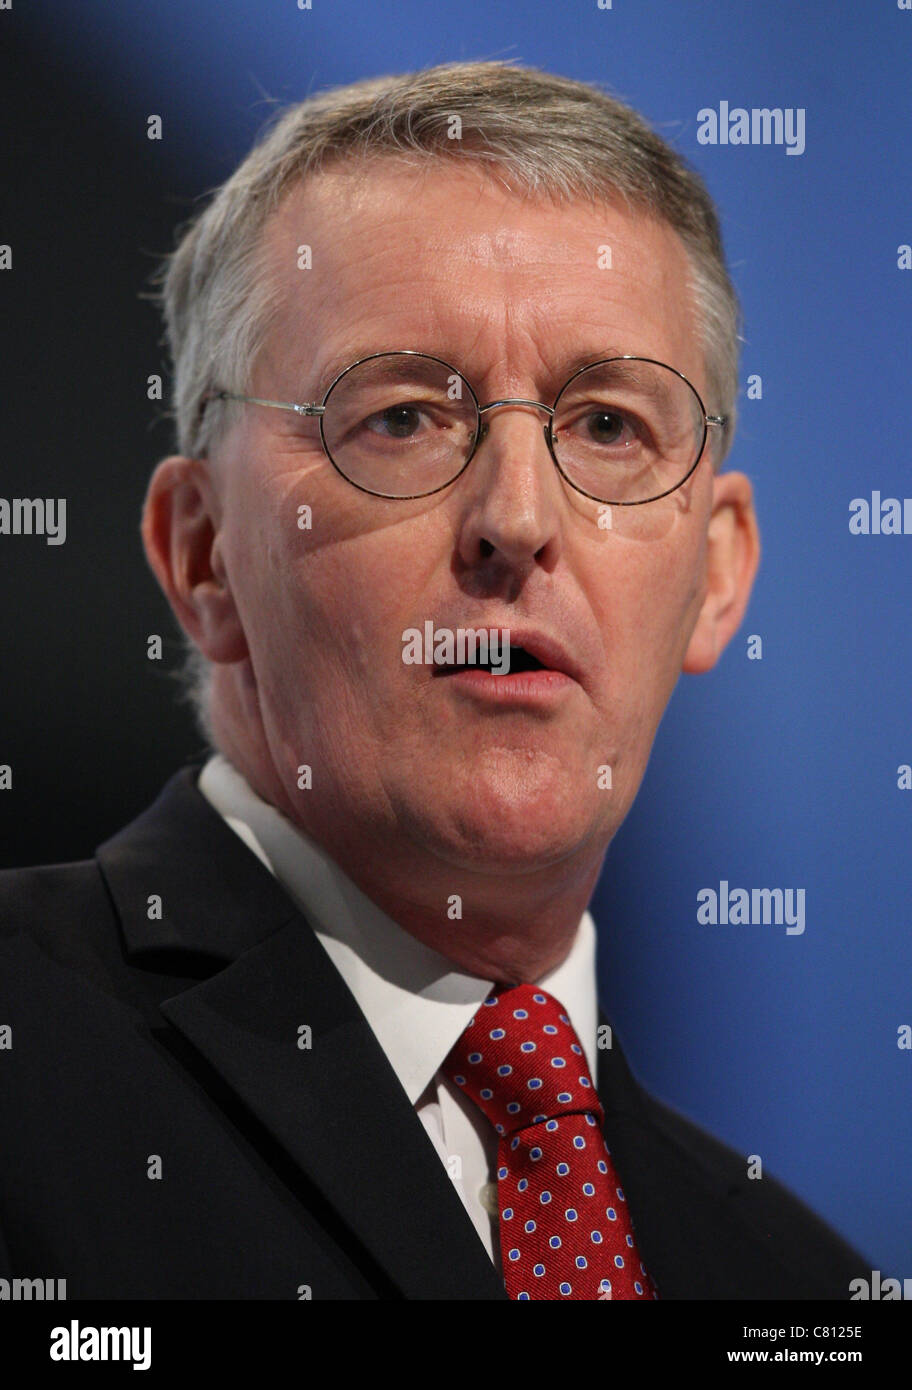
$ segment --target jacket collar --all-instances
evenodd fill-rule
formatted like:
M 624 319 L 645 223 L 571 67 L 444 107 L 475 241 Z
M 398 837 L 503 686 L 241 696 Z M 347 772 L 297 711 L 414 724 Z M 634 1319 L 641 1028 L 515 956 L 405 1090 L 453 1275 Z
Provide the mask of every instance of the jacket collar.
M 197 766 L 180 771 L 143 815 L 100 847 L 96 855 L 120 919 L 128 957 L 136 966 L 175 976 L 185 987 L 187 976 L 206 976 L 159 1003 L 162 1018 L 192 1046 L 191 1063 L 201 1057 L 293 1160 L 400 1294 L 407 1298 L 505 1299 L 505 1291 L 422 1125 L 358 1005 L 308 923 L 258 858 L 246 849 L 196 789 Z M 161 917 L 148 912 L 152 897 L 161 901 Z
M 195 784 L 203 763 L 195 763 L 174 774 L 150 808 L 99 847 L 95 853 L 120 918 L 128 958 L 136 960 L 165 952 L 211 957 L 214 962 L 227 963 L 292 920 L 304 921 L 278 883 L 253 854 L 243 848 L 237 837 L 201 794 Z

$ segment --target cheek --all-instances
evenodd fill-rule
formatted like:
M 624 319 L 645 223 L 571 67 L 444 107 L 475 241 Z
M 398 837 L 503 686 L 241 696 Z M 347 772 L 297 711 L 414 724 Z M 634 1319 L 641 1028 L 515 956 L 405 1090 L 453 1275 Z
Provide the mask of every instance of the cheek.
M 632 716 L 650 711 L 650 719 L 664 708 L 681 668 L 684 652 L 698 613 L 704 540 L 695 517 L 680 518 L 661 535 L 642 536 L 616 533 L 603 546 L 598 593 L 591 598 L 599 621 L 607 657 L 611 703 L 620 701 Z
M 390 530 L 327 538 L 319 523 L 321 509 L 314 505 L 311 529 L 297 527 L 297 505 L 286 506 L 285 524 L 264 524 L 244 538 L 239 557 L 242 617 L 254 655 L 269 656 L 260 666 L 295 672 L 297 680 L 330 705 L 345 697 L 345 689 L 373 688 L 378 695 L 402 673 L 403 631 L 413 623 L 410 613 L 423 586 L 424 574 L 418 553 L 399 543 Z

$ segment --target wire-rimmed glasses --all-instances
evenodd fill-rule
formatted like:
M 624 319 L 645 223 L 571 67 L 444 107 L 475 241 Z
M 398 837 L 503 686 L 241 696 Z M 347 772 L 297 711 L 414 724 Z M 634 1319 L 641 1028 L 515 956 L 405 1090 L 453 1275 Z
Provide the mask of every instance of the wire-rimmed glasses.
M 214 399 L 245 402 L 319 418 L 322 446 L 333 467 L 351 484 L 370 495 L 402 501 L 429 496 L 451 485 L 465 471 L 489 429 L 486 413 L 505 406 L 530 406 L 547 412 L 544 436 L 555 466 L 570 486 L 595 501 L 616 506 L 640 505 L 663 497 L 682 486 L 699 464 L 710 428 L 723 428 L 727 417 L 708 414 L 695 387 L 681 372 L 652 358 L 628 355 L 605 358 L 577 369 L 561 389 L 552 406 L 523 398 L 505 398 L 481 406 L 472 385 L 458 369 L 436 357 L 411 350 L 373 353 L 350 364 L 333 379 L 320 403 L 288 403 L 213 389 L 202 397 L 201 406 Z

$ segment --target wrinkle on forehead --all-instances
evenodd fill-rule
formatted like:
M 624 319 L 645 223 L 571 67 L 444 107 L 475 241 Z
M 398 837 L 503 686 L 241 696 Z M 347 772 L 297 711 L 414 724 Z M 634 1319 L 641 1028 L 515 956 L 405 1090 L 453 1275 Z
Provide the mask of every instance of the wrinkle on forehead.
M 703 377 L 702 348 L 683 281 L 688 275 L 688 255 L 674 230 L 647 214 L 618 203 L 569 203 L 514 195 L 480 172 L 444 168 L 417 171 L 375 164 L 368 171 L 328 170 L 290 192 L 267 228 L 273 266 L 286 290 L 276 329 L 287 344 L 306 355 L 328 385 L 327 361 L 346 357 L 345 344 L 352 344 L 348 363 L 369 352 L 407 348 L 429 352 L 465 369 L 468 349 L 478 343 L 501 368 L 532 355 L 561 357 L 581 350 L 583 338 L 623 344 L 625 351 L 664 359 L 693 379 Z M 312 244 L 314 268 L 304 273 L 295 267 L 300 243 Z M 610 269 L 598 266 L 606 245 L 612 249 Z
M 630 207 L 625 200 L 607 195 L 603 201 L 556 199 L 508 191 L 483 169 L 434 164 L 421 169 L 401 165 L 391 156 L 353 166 L 332 167 L 314 174 L 287 194 L 265 229 L 267 238 L 302 240 L 309 221 L 331 236 L 330 248 L 339 261 L 360 264 L 367 258 L 391 254 L 389 244 L 378 243 L 378 238 L 399 236 L 415 250 L 480 263 L 509 267 L 581 263 L 580 241 L 559 234 L 565 225 L 586 231 L 595 265 L 595 243 L 629 238 L 633 244 L 658 237 L 673 259 L 687 260 L 675 231 L 646 211 Z M 343 233 L 338 237 L 330 230 L 337 219 Z M 533 224 L 530 229 L 516 224 L 520 216 Z
M 522 265 L 527 266 L 579 263 L 578 249 L 572 248 L 570 244 L 554 237 L 544 237 L 515 227 L 475 232 L 461 231 L 458 238 L 458 253 L 461 260 L 480 263 L 490 266 L 500 263 L 506 268 Z M 456 249 L 452 237 L 432 233 L 421 242 L 432 254 L 451 254 Z

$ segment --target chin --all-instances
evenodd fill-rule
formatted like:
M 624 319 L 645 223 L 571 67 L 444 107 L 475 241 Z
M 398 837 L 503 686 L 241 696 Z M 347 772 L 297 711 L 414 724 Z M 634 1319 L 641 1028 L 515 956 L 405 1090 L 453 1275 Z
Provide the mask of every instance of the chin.
M 462 868 L 491 873 L 530 872 L 547 868 L 566 859 L 597 835 L 600 806 L 584 808 L 578 796 L 572 807 L 559 799 L 536 798 L 533 803 L 506 799 L 498 803 L 488 796 L 451 807 L 437 804 L 431 812 L 431 823 L 425 822 L 425 835 L 439 856 Z

